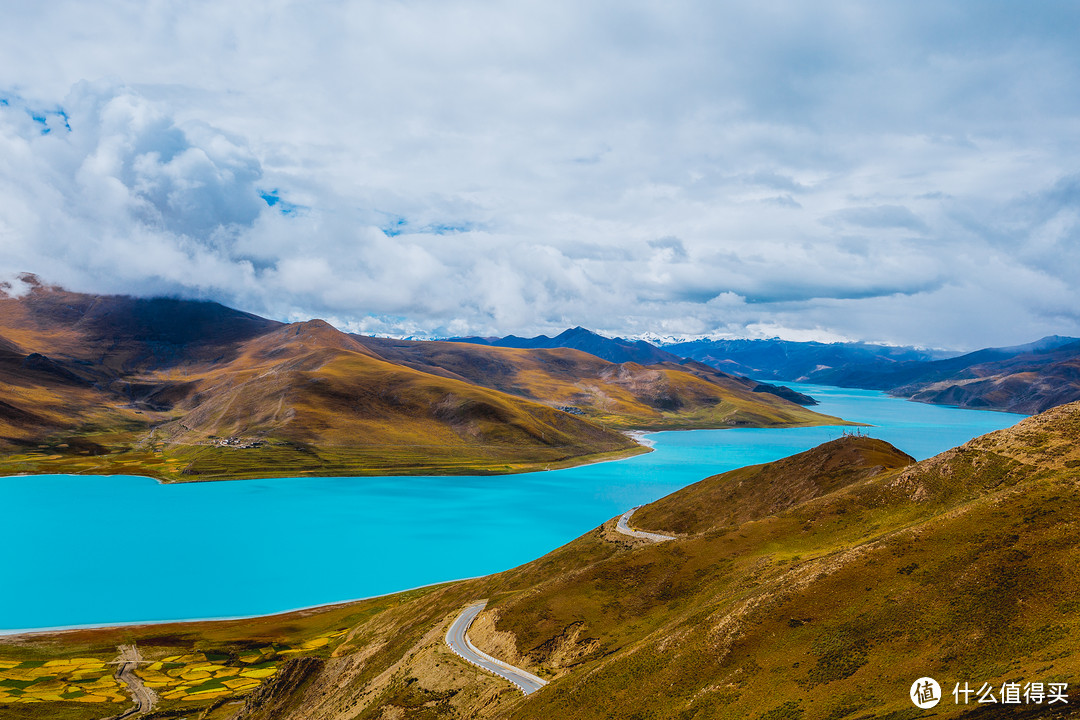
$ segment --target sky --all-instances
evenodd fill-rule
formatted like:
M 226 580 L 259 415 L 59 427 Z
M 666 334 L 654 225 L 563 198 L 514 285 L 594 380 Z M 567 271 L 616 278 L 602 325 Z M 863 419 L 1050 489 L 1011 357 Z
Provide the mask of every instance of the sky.
M 348 331 L 401 336 L 528 335 L 581 325 L 612 335 L 779 337 L 796 340 L 862 340 L 962 350 L 1080 333 L 1080 9 L 1076 2 L 840 2 L 518 1 L 250 2 L 60 1 L 6 4 L 0 30 L 0 277 L 19 293 L 22 271 L 76 291 L 210 299 L 283 321 L 321 317 Z

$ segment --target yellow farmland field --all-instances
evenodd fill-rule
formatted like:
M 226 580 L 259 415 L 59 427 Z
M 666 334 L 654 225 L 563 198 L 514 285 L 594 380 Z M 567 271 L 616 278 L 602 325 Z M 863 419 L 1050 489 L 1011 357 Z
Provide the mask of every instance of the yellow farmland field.
M 197 653 L 193 654 L 190 654 L 175 656 L 169 658 L 165 658 L 166 661 L 177 662 L 188 664 L 202 662 L 206 662 L 206 657 L 201 653 Z
M 201 690 L 190 692 L 185 696 L 188 698 L 196 698 L 200 699 L 213 698 L 220 696 L 229 695 L 232 691 L 226 688 L 213 688 L 211 689 Z
M 88 694 L 77 698 L 74 698 L 73 701 L 78 702 L 95 703 L 110 702 L 109 698 L 102 696 Z
M 231 690 L 236 691 L 241 691 L 256 687 L 261 684 L 259 680 L 248 678 L 235 678 L 223 681 L 223 684 Z
M 213 677 L 212 673 L 201 670 L 197 670 L 195 671 L 188 671 L 181 674 L 181 678 L 186 681 L 205 680 Z

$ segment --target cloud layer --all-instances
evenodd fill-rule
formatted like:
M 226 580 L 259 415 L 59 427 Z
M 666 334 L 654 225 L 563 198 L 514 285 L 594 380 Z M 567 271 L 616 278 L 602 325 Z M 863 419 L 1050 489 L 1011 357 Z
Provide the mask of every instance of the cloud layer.
M 959 5 L 768 2 L 741 8 L 715 3 L 513 3 L 403 1 L 391 3 L 95 3 L 28 4 L 8 13 L 0 37 L 0 276 L 29 270 L 72 289 L 206 297 L 283 319 L 323 316 L 348 329 L 401 334 L 531 333 L 579 324 L 614 333 L 709 334 L 866 339 L 961 348 L 1022 342 L 1046 333 L 1080 334 L 1080 216 L 1078 51 L 1071 35 L 1080 13 L 1072 3 Z

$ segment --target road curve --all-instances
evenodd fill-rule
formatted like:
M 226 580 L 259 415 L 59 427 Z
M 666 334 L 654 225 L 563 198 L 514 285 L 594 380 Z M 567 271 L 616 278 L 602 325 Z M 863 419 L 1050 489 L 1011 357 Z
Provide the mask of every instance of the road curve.
M 124 712 L 109 719 L 110 720 L 121 720 L 143 714 L 151 711 L 157 699 L 157 695 L 143 684 L 142 680 L 136 675 L 134 671 L 140 663 L 144 662 L 136 646 L 132 645 L 119 645 L 120 655 L 117 662 L 119 666 L 114 676 L 118 681 L 126 685 L 136 706 Z
M 478 614 L 483 610 L 487 603 L 486 599 L 468 607 L 453 621 L 444 639 L 451 650 L 468 662 L 510 681 L 528 696 L 548 683 L 545 680 L 490 656 L 476 648 L 468 639 L 467 631 Z
M 616 526 L 617 532 L 629 536 L 649 540 L 655 542 L 660 542 L 677 539 L 675 537 L 661 534 L 629 529 L 628 520 L 641 505 L 632 508 L 621 516 Z

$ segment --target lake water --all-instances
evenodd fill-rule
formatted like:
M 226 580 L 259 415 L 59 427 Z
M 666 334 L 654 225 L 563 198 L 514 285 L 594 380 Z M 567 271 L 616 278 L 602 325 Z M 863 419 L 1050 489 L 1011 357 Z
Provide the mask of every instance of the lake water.
M 147 478 L 52 475 L 0 479 L 0 541 L 7 557 L 0 579 L 0 630 L 257 615 L 376 595 L 442 581 L 493 573 L 532 560 L 628 509 L 713 474 L 745 465 L 771 461 L 840 436 L 841 427 L 707 430 L 650 434 L 656 451 L 624 460 L 554 471 L 505 476 L 456 477 L 294 478 L 166 485 Z M 1015 424 L 1022 415 L 954 409 L 896 400 L 876 392 L 791 384 L 821 401 L 819 411 L 876 426 L 867 430 L 920 460 L 990 431 Z

